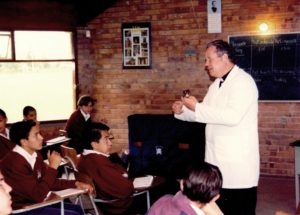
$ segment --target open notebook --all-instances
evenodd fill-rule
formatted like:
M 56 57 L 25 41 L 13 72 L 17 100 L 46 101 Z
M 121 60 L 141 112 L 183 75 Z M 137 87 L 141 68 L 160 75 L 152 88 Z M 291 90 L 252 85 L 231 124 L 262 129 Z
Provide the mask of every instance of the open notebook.
M 154 178 L 154 176 L 150 175 L 146 176 L 140 177 L 135 178 L 133 182 L 134 188 L 142 188 L 151 186 Z

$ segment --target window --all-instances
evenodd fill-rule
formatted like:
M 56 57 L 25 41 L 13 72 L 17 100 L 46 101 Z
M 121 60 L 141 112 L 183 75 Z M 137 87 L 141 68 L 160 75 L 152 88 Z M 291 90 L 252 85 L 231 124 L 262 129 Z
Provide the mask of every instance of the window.
M 0 32 L 0 60 L 11 59 L 12 59 L 12 55 L 11 40 L 11 32 Z
M 37 112 L 37 117 L 39 121 L 63 120 L 68 118 L 73 111 L 75 106 L 75 62 L 72 32 L 56 31 L 0 31 L 0 87 L 1 91 L 0 96 L 0 108 L 6 112 L 9 122 L 19 121 L 23 119 L 22 112 L 24 106 L 30 105 L 36 108 Z

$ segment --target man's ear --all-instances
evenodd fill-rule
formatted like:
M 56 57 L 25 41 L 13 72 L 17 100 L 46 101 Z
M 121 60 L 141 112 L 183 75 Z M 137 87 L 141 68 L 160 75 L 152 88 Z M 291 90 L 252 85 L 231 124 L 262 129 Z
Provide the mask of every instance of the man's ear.
M 24 146 L 28 146 L 28 140 L 26 139 L 22 139 L 21 138 L 20 143 L 22 147 Z
M 215 202 L 218 198 L 219 200 L 220 195 L 221 194 L 218 194 L 214 197 L 213 198 L 210 202 Z
M 222 55 L 222 59 L 223 58 L 227 60 L 229 59 L 228 55 L 229 54 L 225 53 Z
M 91 144 L 92 148 L 94 149 L 98 143 L 94 141 L 92 141 Z

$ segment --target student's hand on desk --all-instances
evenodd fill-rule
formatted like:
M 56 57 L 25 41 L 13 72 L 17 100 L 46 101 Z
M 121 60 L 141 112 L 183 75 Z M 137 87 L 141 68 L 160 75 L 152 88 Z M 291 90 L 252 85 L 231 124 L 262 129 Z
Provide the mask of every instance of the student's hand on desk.
M 55 169 L 57 169 L 60 164 L 62 159 L 59 153 L 55 151 L 54 150 L 51 154 L 50 151 L 48 151 L 47 154 L 48 159 L 49 163 L 49 166 Z
M 93 187 L 89 184 L 78 181 L 76 181 L 75 184 L 76 187 L 80 189 L 88 190 L 89 193 L 92 193 L 93 191 Z

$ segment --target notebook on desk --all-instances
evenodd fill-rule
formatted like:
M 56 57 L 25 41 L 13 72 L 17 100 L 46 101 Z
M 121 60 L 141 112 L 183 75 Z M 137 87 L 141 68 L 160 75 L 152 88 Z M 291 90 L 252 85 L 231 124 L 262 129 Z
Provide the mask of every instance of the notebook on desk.
M 75 188 L 69 188 L 67 189 L 66 189 L 58 191 L 51 191 L 54 193 L 59 196 L 59 197 L 64 198 L 77 195 L 82 194 L 87 192 L 86 190 Z
M 61 136 L 54 138 L 47 141 L 46 140 L 46 145 L 49 146 L 51 145 L 60 143 L 65 142 L 70 140 L 70 138 L 64 136 Z
M 150 175 L 146 175 L 148 176 L 139 177 L 135 178 L 133 182 L 134 188 L 141 188 L 150 187 L 152 184 L 154 177 L 155 176 Z

